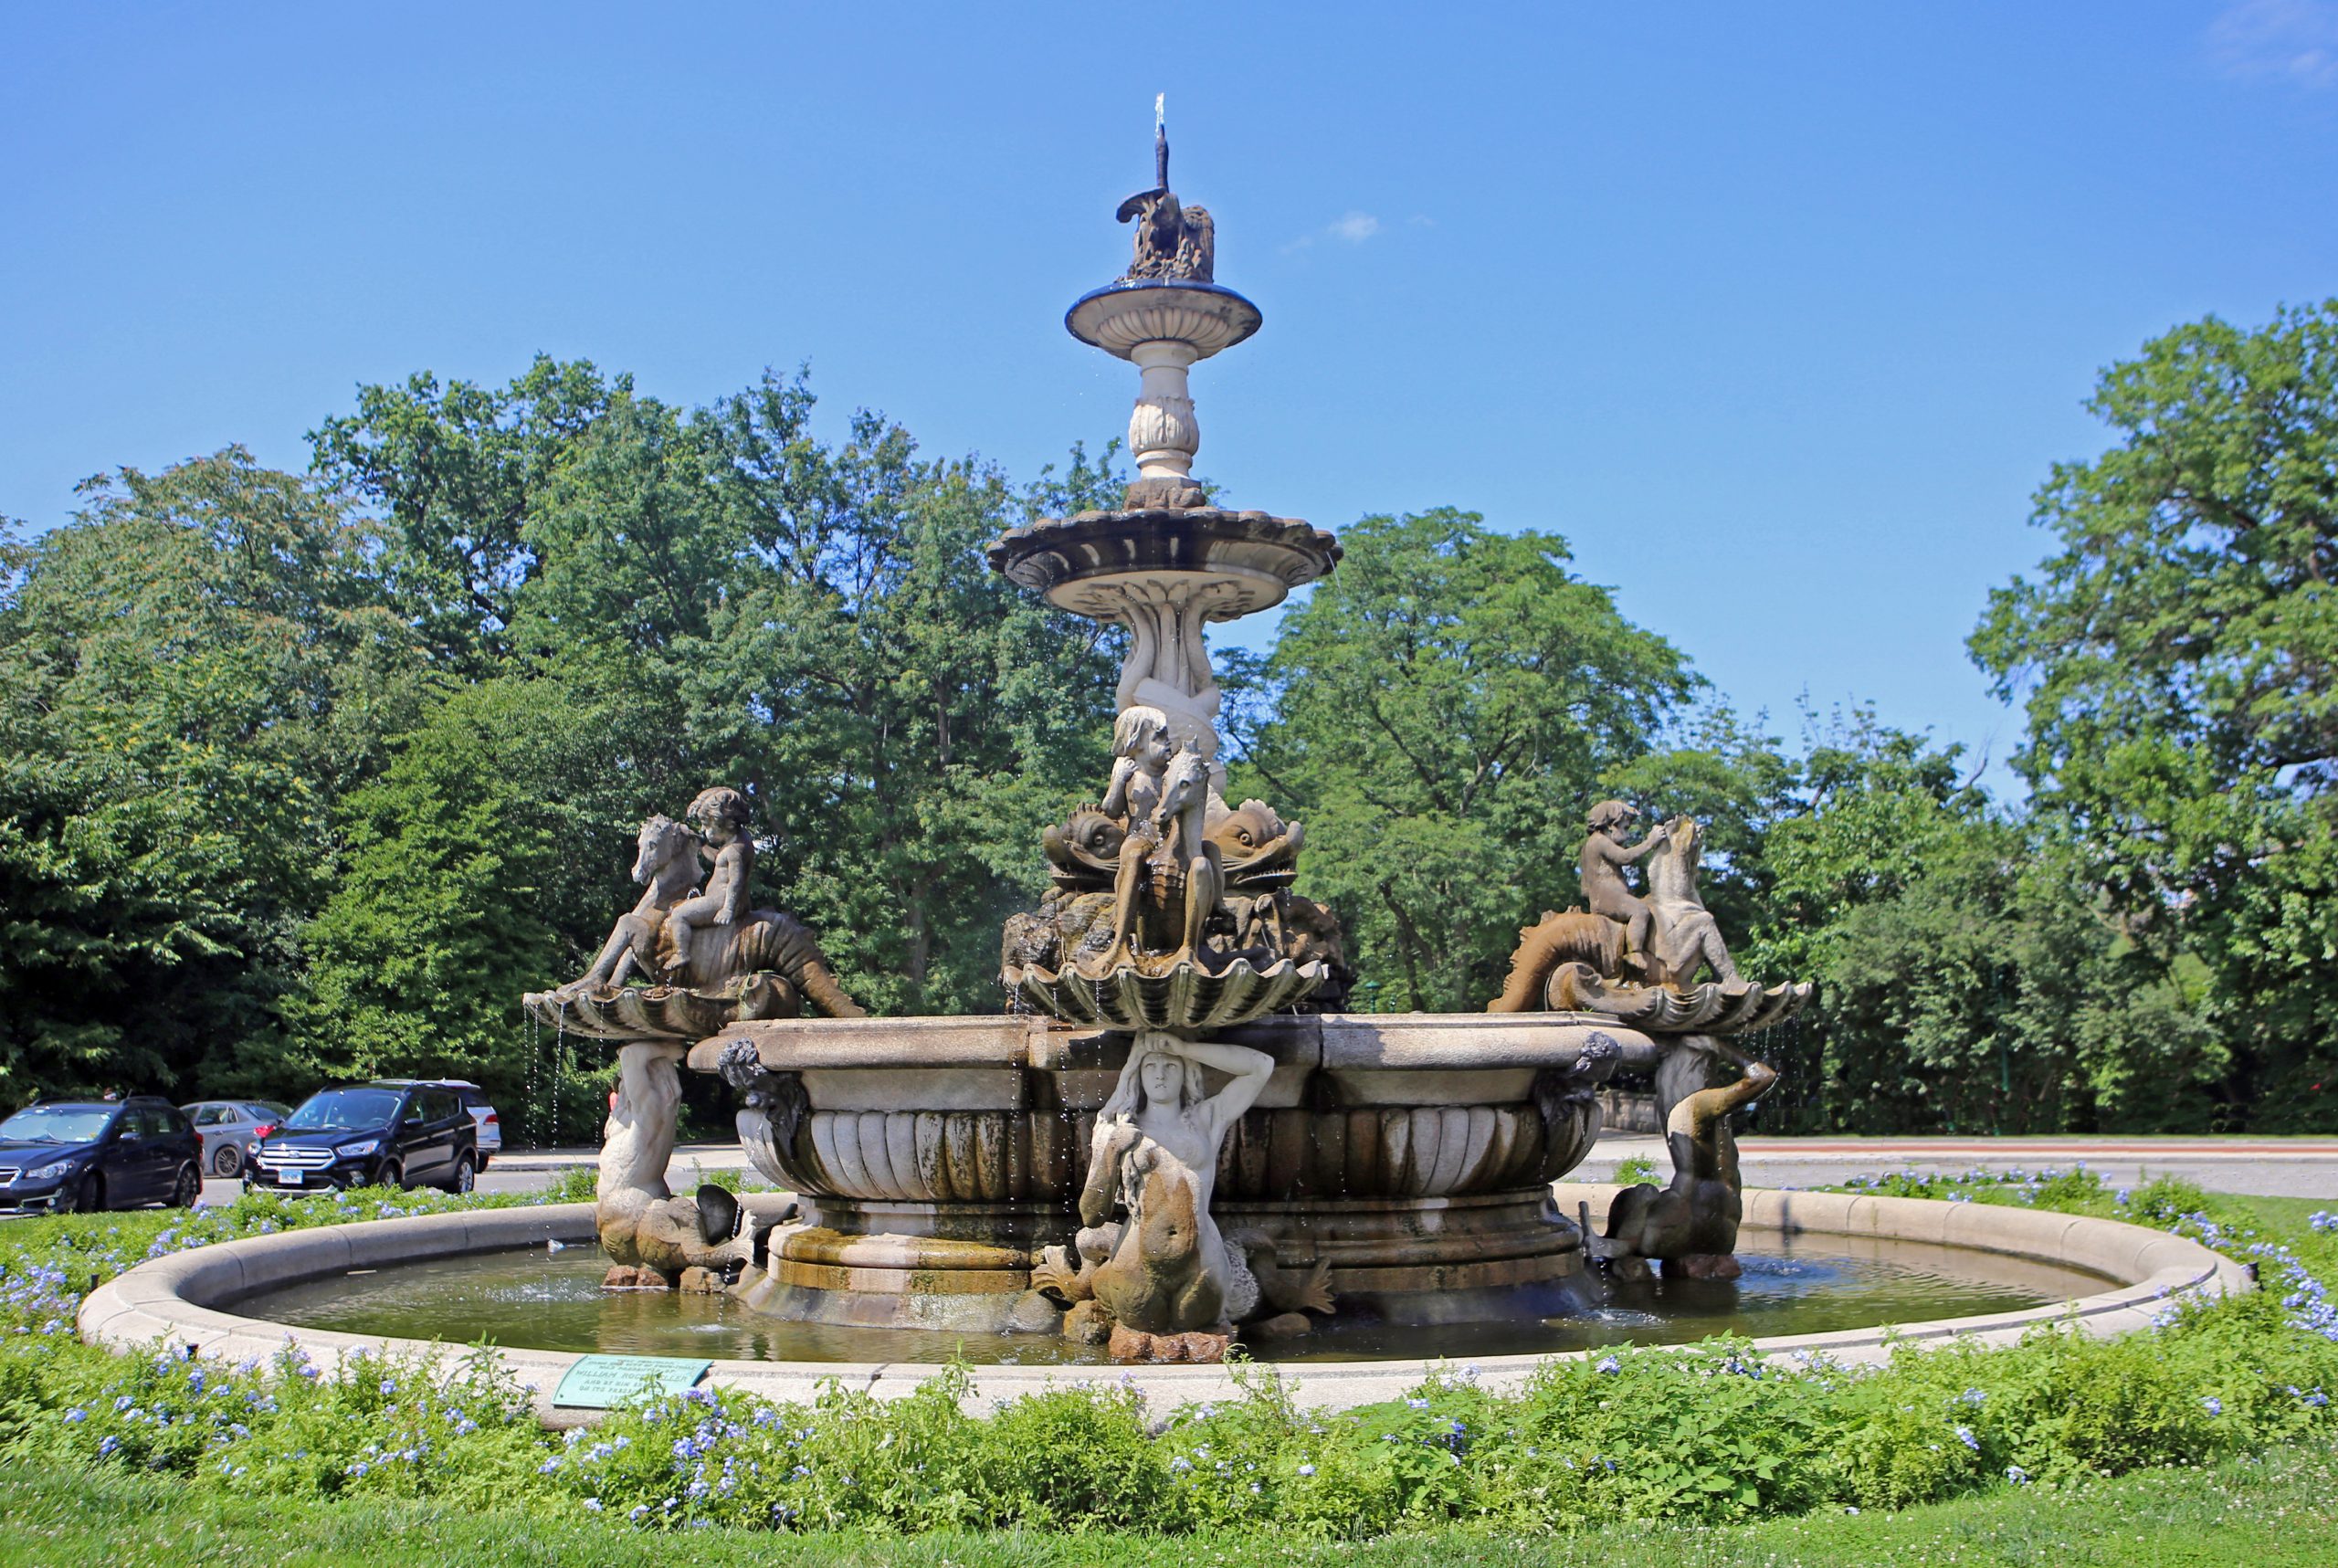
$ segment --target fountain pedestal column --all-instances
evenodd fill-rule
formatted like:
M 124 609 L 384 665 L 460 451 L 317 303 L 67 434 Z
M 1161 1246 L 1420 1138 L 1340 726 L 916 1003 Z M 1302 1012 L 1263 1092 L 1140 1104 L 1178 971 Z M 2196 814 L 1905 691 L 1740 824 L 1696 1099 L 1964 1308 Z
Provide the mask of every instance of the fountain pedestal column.
M 617 1083 L 606 1125 L 597 1173 L 595 1226 L 614 1270 L 647 1270 L 662 1279 L 661 1260 L 644 1256 L 642 1219 L 651 1206 L 672 1197 L 665 1175 L 677 1141 L 680 1093 L 679 1069 L 686 1049 L 679 1041 L 630 1040 L 619 1045 Z M 642 1283 L 638 1279 L 612 1282 Z

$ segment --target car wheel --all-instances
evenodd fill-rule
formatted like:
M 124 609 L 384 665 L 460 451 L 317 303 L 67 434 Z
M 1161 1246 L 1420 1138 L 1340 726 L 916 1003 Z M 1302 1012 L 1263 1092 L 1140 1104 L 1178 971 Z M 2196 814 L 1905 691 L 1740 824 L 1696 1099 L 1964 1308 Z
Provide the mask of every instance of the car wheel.
M 94 1172 L 85 1174 L 68 1197 L 61 1201 L 58 1206 L 66 1212 L 85 1213 L 98 1212 L 104 1207 L 104 1194 L 100 1178 Z
M 399 1163 L 394 1161 L 384 1161 L 373 1184 L 394 1188 L 402 1188 L 405 1185 L 403 1169 Z
M 458 1157 L 455 1170 L 445 1188 L 449 1193 L 458 1194 L 469 1193 L 475 1189 L 475 1166 L 473 1157 L 467 1153 Z
M 483 1173 L 490 1168 L 490 1157 L 487 1152 L 481 1152 L 477 1157 L 475 1169 L 477 1173 Z
M 168 1203 L 172 1208 L 193 1208 L 200 1195 L 203 1178 L 196 1164 L 191 1162 L 183 1165 L 178 1172 Z
M 242 1163 L 242 1152 L 232 1143 L 221 1147 L 212 1157 L 212 1171 L 215 1175 L 224 1178 L 232 1178 L 239 1173 Z

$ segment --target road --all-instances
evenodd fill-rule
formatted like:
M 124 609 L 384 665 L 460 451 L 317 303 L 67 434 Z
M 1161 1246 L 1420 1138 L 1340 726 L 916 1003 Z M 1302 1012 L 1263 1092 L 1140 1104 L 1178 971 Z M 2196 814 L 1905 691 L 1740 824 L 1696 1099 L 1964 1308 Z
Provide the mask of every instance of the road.
M 1995 1171 L 2066 1169 L 2080 1160 L 2112 1185 L 2136 1185 L 2155 1175 L 2177 1175 L 2215 1192 L 2338 1200 L 2338 1140 L 2167 1137 L 1957 1138 L 1852 1139 L 1750 1137 L 1738 1146 L 1747 1185 L 1807 1187 L 1838 1184 L 1850 1176 L 1908 1170 L 1943 1174 L 1979 1167 Z M 539 1192 L 563 1168 L 593 1164 L 595 1150 L 514 1151 L 494 1159 L 478 1186 L 487 1192 Z M 1653 1135 L 1611 1134 L 1604 1137 L 1573 1179 L 1595 1182 L 1610 1180 L 1618 1161 L 1637 1157 L 1669 1173 L 1662 1141 Z M 668 1182 L 679 1193 L 696 1185 L 703 1171 L 745 1168 L 745 1158 L 736 1145 L 690 1144 L 678 1148 Z M 236 1182 L 213 1180 L 205 1184 L 205 1203 L 231 1202 L 240 1189 Z

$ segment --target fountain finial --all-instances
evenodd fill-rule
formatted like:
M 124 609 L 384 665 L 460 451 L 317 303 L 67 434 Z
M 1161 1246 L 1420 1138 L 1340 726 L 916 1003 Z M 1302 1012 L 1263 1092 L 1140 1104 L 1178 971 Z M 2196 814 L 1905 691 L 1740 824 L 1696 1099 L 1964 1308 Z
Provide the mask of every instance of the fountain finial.
M 1165 189 L 1168 184 L 1168 166 L 1169 152 L 1165 131 L 1165 92 L 1156 95 L 1155 110 L 1156 124 L 1155 153 L 1156 172 L 1156 187 Z

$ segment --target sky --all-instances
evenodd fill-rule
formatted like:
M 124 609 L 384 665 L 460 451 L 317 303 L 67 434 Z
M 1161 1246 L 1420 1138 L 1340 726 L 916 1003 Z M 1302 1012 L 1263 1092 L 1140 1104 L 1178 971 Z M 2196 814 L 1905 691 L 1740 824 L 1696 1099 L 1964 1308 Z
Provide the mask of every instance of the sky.
M 1218 278 L 1262 308 L 1262 332 L 1194 371 L 1205 476 L 1234 504 L 1339 527 L 1364 515 L 1453 505 L 1569 540 L 1576 569 L 1690 655 L 1713 692 L 1796 741 L 1800 708 L 1871 701 L 1882 721 L 1967 746 L 2002 788 L 2020 727 L 1963 650 L 1989 594 L 2048 553 L 2029 501 L 2056 462 L 2088 458 L 2110 441 L 2083 406 L 2098 372 L 2173 325 L 2213 313 L 2246 325 L 2338 294 L 2338 0 L 1596 5 L 1048 5 L 0 3 L 0 512 L 39 531 L 67 519 L 84 477 L 244 445 L 270 465 L 305 468 L 308 432 L 372 384 L 419 372 L 497 384 L 541 353 L 588 359 L 683 405 L 806 365 L 832 436 L 856 406 L 882 409 L 934 454 L 980 453 L 1018 478 L 1124 431 L 1135 372 L 1064 333 L 1063 310 L 1126 264 L 1117 202 L 1150 183 L 1153 95 L 1166 92 L 1175 189 L 1216 216 Z M 1262 648 L 1271 616 L 1216 634 Z

